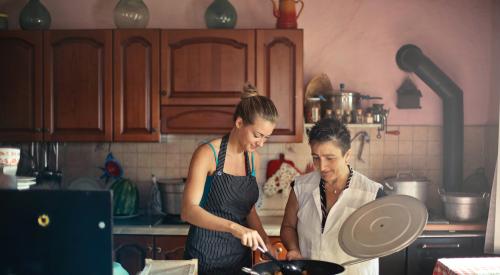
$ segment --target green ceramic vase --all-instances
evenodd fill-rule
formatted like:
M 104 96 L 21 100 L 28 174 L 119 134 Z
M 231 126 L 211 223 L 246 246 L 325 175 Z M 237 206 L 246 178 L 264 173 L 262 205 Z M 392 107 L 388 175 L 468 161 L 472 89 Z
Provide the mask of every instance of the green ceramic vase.
M 24 7 L 21 11 L 19 18 L 19 23 L 22 29 L 27 30 L 44 30 L 49 29 L 51 22 L 51 17 L 49 12 L 43 4 L 38 0 L 30 0 Z
M 205 13 L 205 21 L 208 28 L 225 28 L 229 29 L 235 27 L 237 20 L 237 14 L 235 9 L 231 3 L 227 0 L 215 0 L 210 4 Z

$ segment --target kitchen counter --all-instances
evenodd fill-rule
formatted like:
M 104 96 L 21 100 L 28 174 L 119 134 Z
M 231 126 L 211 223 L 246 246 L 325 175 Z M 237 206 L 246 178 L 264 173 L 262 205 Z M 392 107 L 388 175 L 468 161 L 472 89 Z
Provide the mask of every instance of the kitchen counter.
M 152 226 L 148 225 L 115 225 L 113 228 L 113 234 L 134 235 L 187 235 L 189 227 L 187 224 L 181 224 L 169 225 L 161 224 Z M 464 232 L 468 231 L 473 232 L 484 232 L 486 229 L 486 223 L 462 223 L 436 224 L 430 223 L 425 226 L 424 231 L 429 232 L 445 231 L 450 232 Z M 265 216 L 261 218 L 264 229 L 269 236 L 279 236 L 282 217 L 278 216 Z

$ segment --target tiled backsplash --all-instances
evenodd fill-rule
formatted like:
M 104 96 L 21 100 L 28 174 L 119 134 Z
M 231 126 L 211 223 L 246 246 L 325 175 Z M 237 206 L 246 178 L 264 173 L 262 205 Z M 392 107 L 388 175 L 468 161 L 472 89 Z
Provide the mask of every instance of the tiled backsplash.
M 191 156 L 197 146 L 201 143 L 218 136 L 180 135 L 169 135 L 160 143 L 66 143 L 62 148 L 61 160 L 65 184 L 81 176 L 99 177 L 103 172 L 97 167 L 102 167 L 109 148 L 124 167 L 125 176 L 143 185 L 150 181 L 151 173 L 161 178 L 169 178 L 186 177 Z M 367 131 L 370 136 L 370 142 L 365 144 L 362 155 L 363 162 L 357 159 L 358 152 L 360 145 L 360 137 L 352 143 L 353 154 L 350 162 L 354 168 L 369 177 L 377 181 L 389 176 L 393 176 L 399 171 L 413 171 L 418 175 L 428 177 L 432 182 L 428 205 L 433 208 L 439 208 L 439 202 L 435 190 L 442 182 L 442 127 L 432 126 L 389 126 L 389 130 L 400 130 L 400 136 L 383 134 L 378 140 L 376 128 L 351 128 L 351 137 L 360 131 Z M 477 167 L 485 167 L 489 183 L 492 179 L 497 152 L 498 134 L 498 126 L 466 126 L 464 132 L 464 177 L 469 176 Z M 284 153 L 286 158 L 293 161 L 299 169 L 304 170 L 311 159 L 306 137 L 303 143 L 269 143 L 260 148 L 261 160 L 258 176 L 258 181 L 261 185 L 265 180 L 266 164 L 270 160 L 279 158 L 279 153 Z M 287 196 L 278 194 L 272 197 L 262 196 L 263 200 L 259 203 L 261 212 L 282 211 Z

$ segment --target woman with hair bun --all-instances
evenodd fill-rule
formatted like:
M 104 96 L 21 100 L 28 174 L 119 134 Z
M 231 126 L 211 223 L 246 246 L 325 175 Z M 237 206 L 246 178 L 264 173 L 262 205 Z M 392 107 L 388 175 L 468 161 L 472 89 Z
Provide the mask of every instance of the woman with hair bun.
M 255 149 L 263 146 L 274 130 L 278 116 L 277 109 L 270 99 L 259 94 L 253 85 L 246 84 L 233 116 L 234 124 L 230 132 L 222 137 L 203 144 L 198 147 L 192 156 L 183 197 L 181 218 L 191 224 L 188 235 L 185 251 L 185 259 L 198 258 L 199 274 L 240 274 L 243 266 L 251 266 L 251 250 L 255 250 L 259 245 L 265 249 L 271 245 L 255 209 L 255 204 L 259 195 L 256 179 L 256 173 L 259 169 L 259 157 Z

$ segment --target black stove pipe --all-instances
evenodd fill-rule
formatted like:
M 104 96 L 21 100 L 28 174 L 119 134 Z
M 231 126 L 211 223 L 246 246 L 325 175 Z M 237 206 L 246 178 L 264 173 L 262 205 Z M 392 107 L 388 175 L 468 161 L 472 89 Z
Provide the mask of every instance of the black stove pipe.
M 463 141 L 464 137 L 463 106 L 463 93 L 461 89 L 426 56 L 422 52 L 416 45 L 408 44 L 401 47 L 396 54 L 396 62 L 401 69 L 407 72 L 413 72 L 418 76 L 442 99 L 443 105 L 443 184 L 446 191 L 451 192 L 456 192 L 460 191 L 463 180 Z

